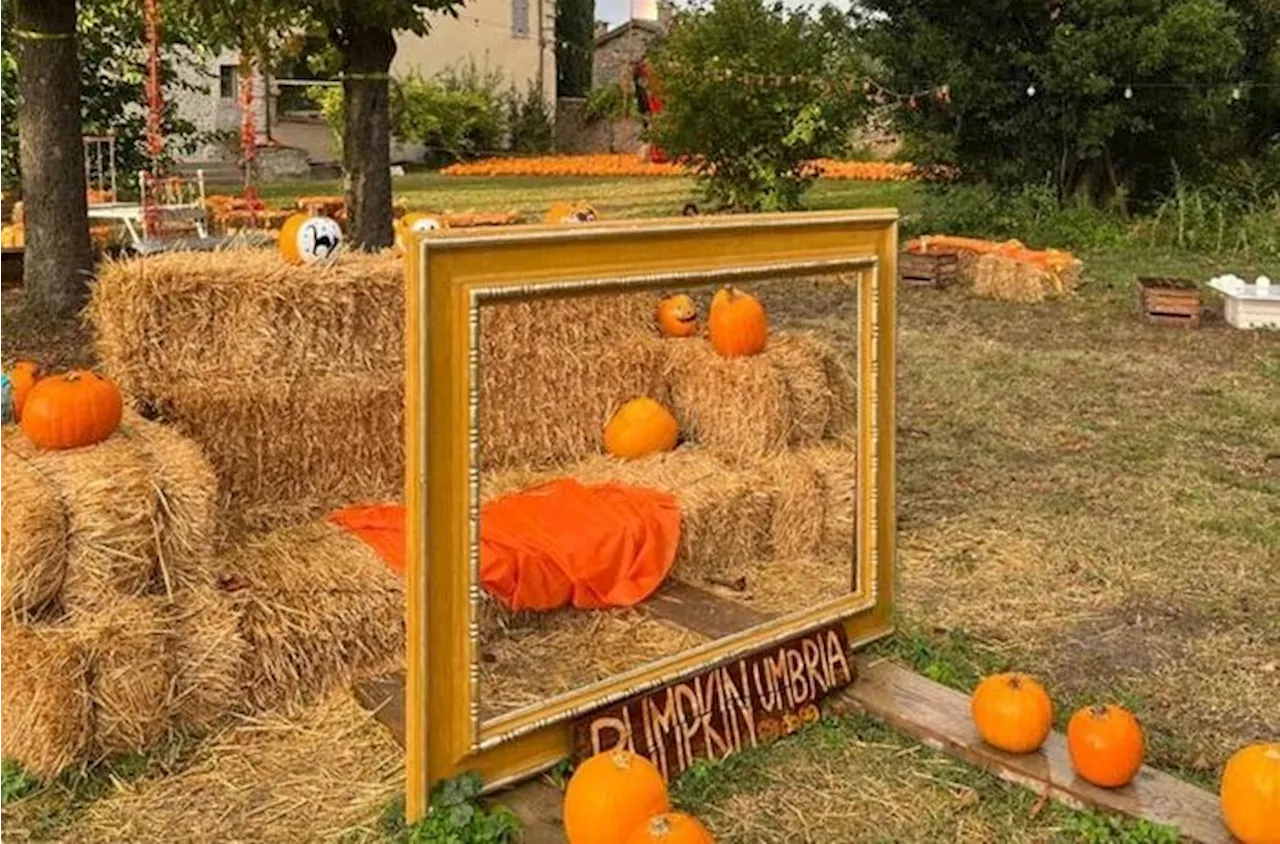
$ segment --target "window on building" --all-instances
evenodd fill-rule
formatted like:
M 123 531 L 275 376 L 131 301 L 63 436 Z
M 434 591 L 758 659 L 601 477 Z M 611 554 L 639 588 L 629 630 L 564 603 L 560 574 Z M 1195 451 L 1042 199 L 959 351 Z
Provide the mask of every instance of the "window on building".
M 512 0 L 512 36 L 521 38 L 528 37 L 530 32 L 529 17 L 529 0 Z
M 233 64 L 223 64 L 219 66 L 219 93 L 221 98 L 226 99 L 234 99 L 238 96 L 237 73 L 237 67 Z

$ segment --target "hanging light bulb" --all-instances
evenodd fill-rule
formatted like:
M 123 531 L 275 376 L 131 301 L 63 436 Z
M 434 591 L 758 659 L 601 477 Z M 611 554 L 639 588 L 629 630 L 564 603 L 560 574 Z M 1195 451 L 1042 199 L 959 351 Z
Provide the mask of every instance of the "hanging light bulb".
M 1238 101 L 1241 99 L 1242 93 L 1239 85 L 1232 88 L 1231 97 L 1232 101 Z
M 1127 85 L 1124 91 L 1124 97 L 1127 99 L 1133 99 L 1133 90 L 1131 86 Z
M 1028 97 L 1034 97 L 1037 92 L 1036 86 L 1032 83 L 1026 88 L 1026 93 Z

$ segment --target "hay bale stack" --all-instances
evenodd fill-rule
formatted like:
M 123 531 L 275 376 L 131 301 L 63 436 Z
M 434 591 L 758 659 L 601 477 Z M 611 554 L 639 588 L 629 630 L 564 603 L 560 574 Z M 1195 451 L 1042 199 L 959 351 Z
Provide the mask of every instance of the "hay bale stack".
M 242 635 L 239 605 L 230 595 L 212 587 L 199 587 L 183 593 L 180 600 L 170 604 L 167 621 L 171 631 L 175 671 L 170 709 L 174 726 L 181 729 L 203 730 L 214 726 L 230 713 L 243 708 L 244 694 L 240 681 L 241 667 L 248 661 L 247 645 Z
M 665 343 L 665 372 L 673 408 L 684 437 L 738 463 L 748 463 L 768 455 L 843 434 L 854 426 L 853 381 L 836 351 L 814 333 L 776 333 L 762 354 L 741 358 L 725 358 L 716 353 L 704 339 L 670 340 Z
M 403 265 L 393 254 L 344 253 L 338 261 L 321 266 L 287 264 L 275 251 L 247 249 L 198 254 L 175 252 L 139 259 L 106 262 L 100 269 L 87 314 L 95 329 L 97 358 L 126 392 L 145 399 L 178 379 L 201 379 L 220 374 L 250 376 L 268 374 L 277 377 L 366 374 L 403 370 Z
M 405 639 L 402 582 L 364 541 L 324 522 L 279 530 L 250 540 L 220 560 L 223 577 L 240 620 L 240 635 L 248 648 L 240 677 L 247 703 L 259 709 L 300 704 L 341 683 L 391 670 L 402 665 Z
M 173 585 L 208 581 L 213 529 L 213 475 L 197 448 L 172 432 L 129 414 L 109 440 L 90 447 L 63 451 L 39 451 L 15 428 L 6 428 L 2 436 L 4 529 L 3 533 L 4 611 L 23 621 L 56 615 L 59 610 L 84 614 L 113 607 L 120 598 L 173 589 Z
M 774 456 L 759 464 L 760 485 L 774 491 L 776 503 L 771 524 L 772 551 L 775 558 L 852 561 L 856 511 L 857 454 L 851 449 L 827 443 Z
M 665 399 L 661 369 L 663 346 L 654 333 L 654 315 L 658 299 L 653 293 L 613 294 L 495 303 L 481 306 L 480 347 L 481 464 L 487 470 L 527 465 L 546 467 L 580 459 L 601 449 L 601 430 L 618 405 L 645 394 L 661 401 Z
M 400 371 L 358 378 L 336 376 L 300 381 L 272 378 L 191 380 L 174 382 L 153 398 L 154 412 L 202 446 L 217 474 L 218 538 L 220 546 L 241 535 L 307 521 L 354 501 L 398 498 L 403 488 L 403 383 Z
M 90 689 L 94 719 L 94 748 L 100 754 L 134 751 L 145 748 L 163 738 L 170 726 L 170 692 L 177 668 L 166 613 L 167 598 L 133 598 L 122 600 L 108 612 L 88 619 L 74 619 L 65 634 L 81 641 L 91 666 Z
M 65 769 L 88 759 L 92 752 L 94 732 L 93 706 L 90 688 L 90 663 L 88 654 L 80 641 L 57 628 L 31 627 L 10 622 L 6 617 L 0 624 L 4 647 L 0 651 L 0 755 L 18 761 L 26 771 L 43 780 L 52 779 Z

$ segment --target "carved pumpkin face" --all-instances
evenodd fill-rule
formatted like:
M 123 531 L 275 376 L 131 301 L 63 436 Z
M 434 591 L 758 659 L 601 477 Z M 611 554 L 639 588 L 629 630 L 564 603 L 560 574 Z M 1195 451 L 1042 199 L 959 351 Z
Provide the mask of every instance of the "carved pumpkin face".
M 410 235 L 442 230 L 446 228 L 440 218 L 433 214 L 422 212 L 411 212 L 404 215 L 396 224 L 396 248 L 402 251 L 407 247 L 411 240 Z
M 342 241 L 342 230 L 337 222 L 331 218 L 300 213 L 291 216 L 280 229 L 279 246 L 282 254 L 286 261 L 296 264 L 309 264 L 327 260 L 336 256 Z
M 662 335 L 670 337 L 689 337 L 698 331 L 698 312 L 696 304 L 689 295 L 679 294 L 664 299 L 660 302 L 657 312 L 657 319 Z

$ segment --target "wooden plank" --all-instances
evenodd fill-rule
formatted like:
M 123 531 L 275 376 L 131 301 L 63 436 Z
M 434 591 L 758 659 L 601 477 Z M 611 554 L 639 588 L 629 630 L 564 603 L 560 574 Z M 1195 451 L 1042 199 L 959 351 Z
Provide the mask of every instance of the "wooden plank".
M 1148 322 L 1155 324 L 1168 325 L 1186 328 L 1197 328 L 1200 324 L 1200 317 L 1198 313 L 1194 315 L 1184 315 L 1154 314 L 1148 313 L 1145 317 Z
M 721 597 L 705 589 L 677 580 L 671 580 L 642 604 L 643 608 L 654 617 L 686 628 L 715 640 L 757 626 L 775 617 L 745 605 Z
M 622 746 L 652 761 L 668 783 L 701 760 L 719 761 L 739 751 L 767 744 L 820 719 L 819 703 L 825 696 L 847 686 L 854 677 L 844 625 L 835 623 L 723 664 L 716 665 L 690 677 L 597 710 L 573 722 L 573 757 L 576 762 Z
M 494 794 L 486 800 L 490 805 L 499 804 L 511 810 L 521 822 L 520 838 L 521 844 L 562 844 L 566 840 L 562 816 L 563 793 L 544 777 L 538 777 Z
M 1054 731 L 1038 753 L 1022 755 L 1006 754 L 985 744 L 977 734 L 970 717 L 970 697 L 934 682 L 892 662 L 864 660 L 858 662 L 858 679 L 848 690 L 832 699 L 833 709 L 860 709 L 926 744 L 988 770 L 1007 780 L 1048 795 L 1076 808 L 1087 807 L 1143 818 L 1158 824 L 1177 826 L 1185 839 L 1210 844 L 1226 844 L 1233 840 L 1220 820 L 1216 795 L 1145 765 L 1131 784 L 1121 789 L 1099 789 L 1077 778 L 1071 767 L 1063 734 Z
M 376 719 L 388 729 L 401 747 L 405 747 L 405 672 L 398 672 L 392 675 L 359 683 L 352 689 L 357 699 L 363 708 L 373 713 Z

